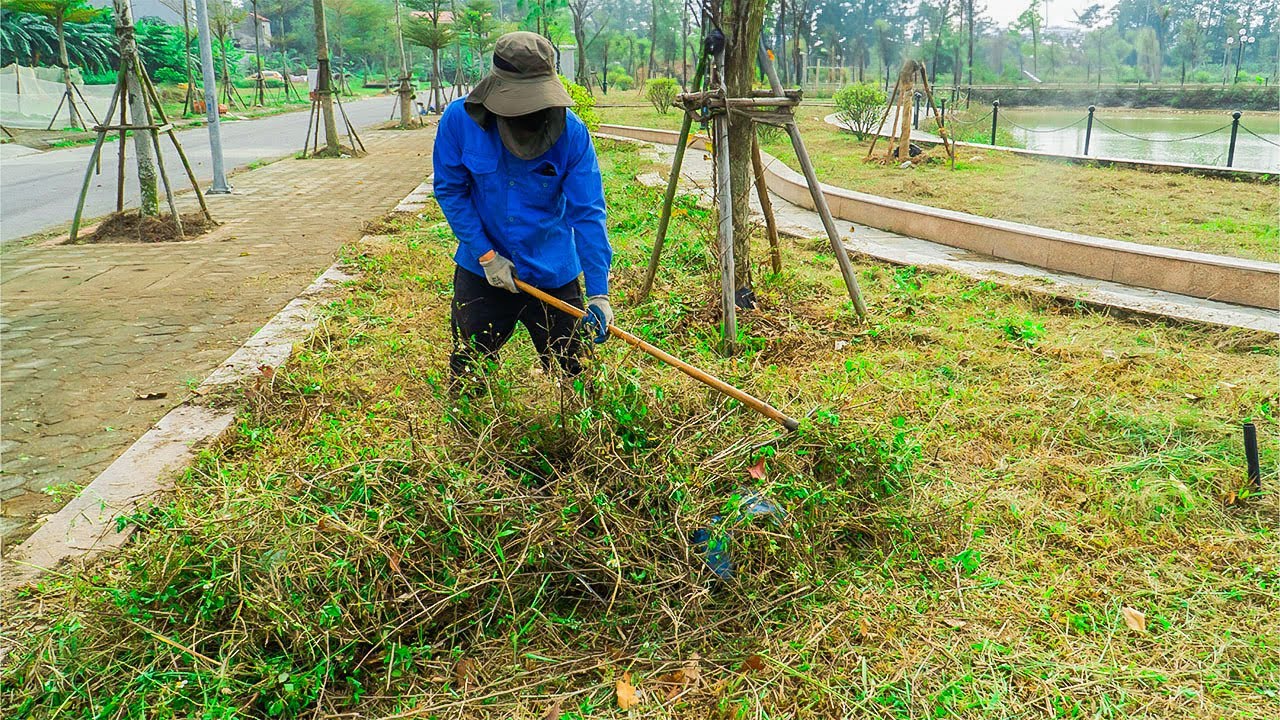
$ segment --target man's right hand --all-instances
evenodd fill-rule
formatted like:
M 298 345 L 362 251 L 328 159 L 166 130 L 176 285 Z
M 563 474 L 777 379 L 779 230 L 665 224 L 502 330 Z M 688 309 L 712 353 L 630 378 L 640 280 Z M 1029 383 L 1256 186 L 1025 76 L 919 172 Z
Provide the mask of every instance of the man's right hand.
M 478 259 L 488 282 L 491 286 L 500 287 L 512 293 L 518 293 L 519 291 L 515 283 L 515 265 L 508 259 L 491 251 Z

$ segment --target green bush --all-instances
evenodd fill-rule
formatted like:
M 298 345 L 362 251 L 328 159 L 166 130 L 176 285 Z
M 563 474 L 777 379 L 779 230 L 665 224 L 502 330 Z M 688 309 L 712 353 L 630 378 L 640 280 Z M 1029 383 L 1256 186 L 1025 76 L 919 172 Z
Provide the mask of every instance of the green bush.
M 616 69 L 609 72 L 607 77 L 609 88 L 624 91 L 634 88 L 634 78 L 621 69 Z
M 586 88 L 571 81 L 560 75 L 561 82 L 575 103 L 572 110 L 587 126 L 589 130 L 594 132 L 600 125 L 600 116 L 595 109 L 596 99 Z
M 833 96 L 837 116 L 841 122 L 852 130 L 860 141 L 875 130 L 887 98 L 886 94 L 876 85 L 869 83 L 858 83 L 843 86 Z
M 680 90 L 679 85 L 674 78 L 656 78 L 648 81 L 645 86 L 645 96 L 658 112 L 665 115 L 669 110 Z

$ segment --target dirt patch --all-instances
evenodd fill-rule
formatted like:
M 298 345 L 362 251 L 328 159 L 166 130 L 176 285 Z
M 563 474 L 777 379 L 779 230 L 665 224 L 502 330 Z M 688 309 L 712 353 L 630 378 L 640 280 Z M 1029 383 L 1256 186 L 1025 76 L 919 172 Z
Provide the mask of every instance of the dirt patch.
M 398 119 L 386 121 L 374 127 L 378 130 L 413 130 L 434 129 L 438 122 L 438 118 L 434 117 L 426 118 L 412 118 L 408 127 L 401 128 Z
M 76 239 L 75 243 L 69 241 L 65 244 L 127 243 L 152 243 L 181 241 L 194 239 L 206 233 L 218 225 L 202 213 L 192 212 L 181 215 L 182 230 L 180 232 L 171 215 L 143 216 L 136 210 L 113 214 L 100 223 L 93 232 Z

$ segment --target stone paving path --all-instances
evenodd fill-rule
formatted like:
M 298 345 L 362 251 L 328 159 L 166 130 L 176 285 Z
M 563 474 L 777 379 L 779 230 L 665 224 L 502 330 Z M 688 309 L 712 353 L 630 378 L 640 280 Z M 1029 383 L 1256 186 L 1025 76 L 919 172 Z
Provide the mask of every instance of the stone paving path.
M 27 533 L 31 518 L 54 510 L 93 478 L 149 426 L 189 395 L 191 389 L 330 264 L 339 245 L 357 239 L 364 223 L 389 211 L 430 172 L 430 131 L 364 131 L 369 155 L 361 159 L 282 161 L 234 176 L 235 194 L 210 198 L 211 211 L 223 225 L 201 239 L 181 243 L 6 247 L 0 257 L 0 495 L 0 542 L 7 546 Z M 46 488 L 66 488 L 52 494 Z

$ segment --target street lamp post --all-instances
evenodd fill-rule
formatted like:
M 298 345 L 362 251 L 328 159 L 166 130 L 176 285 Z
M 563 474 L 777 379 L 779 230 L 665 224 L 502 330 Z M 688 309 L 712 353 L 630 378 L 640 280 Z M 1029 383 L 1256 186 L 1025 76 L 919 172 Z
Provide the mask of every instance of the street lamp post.
M 1235 66 L 1235 72 L 1231 79 L 1234 85 L 1238 80 L 1242 59 L 1243 52 L 1246 45 L 1254 43 L 1257 39 L 1253 36 L 1249 35 L 1246 28 L 1241 28 L 1238 33 L 1237 44 L 1238 44 L 1237 55 Z

